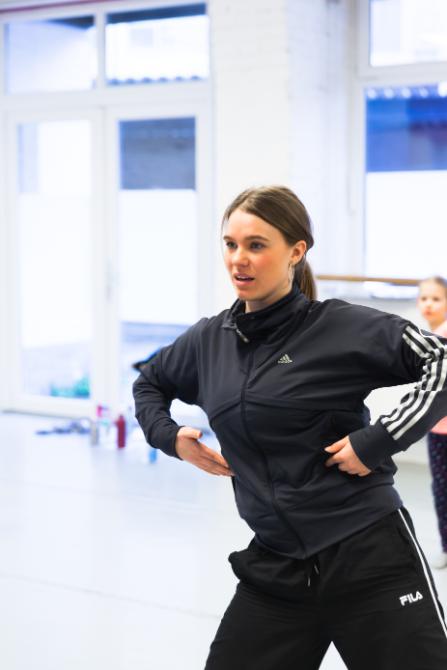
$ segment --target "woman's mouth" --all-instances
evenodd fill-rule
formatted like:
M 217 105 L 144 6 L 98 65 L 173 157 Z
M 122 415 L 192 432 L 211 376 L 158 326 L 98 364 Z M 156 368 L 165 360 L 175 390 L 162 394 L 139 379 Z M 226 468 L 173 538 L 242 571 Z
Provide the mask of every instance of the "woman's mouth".
M 234 281 L 235 282 L 237 286 L 244 286 L 244 287 L 250 284 L 254 281 L 254 277 L 252 277 L 243 273 L 238 273 L 233 275 Z

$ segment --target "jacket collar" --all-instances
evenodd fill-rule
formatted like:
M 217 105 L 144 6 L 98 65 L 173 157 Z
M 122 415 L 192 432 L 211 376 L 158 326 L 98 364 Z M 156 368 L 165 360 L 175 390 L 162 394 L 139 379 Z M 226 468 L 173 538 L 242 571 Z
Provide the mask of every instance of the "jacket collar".
M 296 284 L 294 283 L 290 292 L 285 296 L 276 302 L 263 309 L 253 312 L 245 313 L 245 302 L 238 299 L 229 310 L 224 320 L 222 327 L 226 329 L 232 329 L 237 333 L 242 341 L 246 343 L 260 339 L 267 339 L 270 334 L 279 330 L 282 330 L 282 326 L 287 324 L 301 311 L 307 306 L 309 301 L 301 292 Z

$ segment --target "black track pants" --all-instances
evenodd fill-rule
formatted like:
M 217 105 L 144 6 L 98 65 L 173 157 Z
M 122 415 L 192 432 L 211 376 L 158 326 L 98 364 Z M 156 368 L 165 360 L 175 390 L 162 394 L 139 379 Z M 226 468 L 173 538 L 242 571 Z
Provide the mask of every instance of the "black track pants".
M 252 541 L 247 549 L 232 553 L 229 558 L 235 573 L 240 580 L 234 597 L 225 613 L 211 647 L 205 670 L 317 670 L 330 643 L 334 643 L 349 670 L 447 670 L 447 630 L 430 571 L 416 539 L 408 512 L 402 509 L 308 559 L 301 561 L 280 556 L 265 550 Z

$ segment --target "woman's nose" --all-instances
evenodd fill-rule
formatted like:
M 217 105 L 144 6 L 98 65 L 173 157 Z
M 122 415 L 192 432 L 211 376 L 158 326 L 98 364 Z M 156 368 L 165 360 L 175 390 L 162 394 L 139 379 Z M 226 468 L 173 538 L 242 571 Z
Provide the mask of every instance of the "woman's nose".
M 244 250 L 238 249 L 235 253 L 233 257 L 233 261 L 235 265 L 246 265 L 248 260 L 246 254 Z

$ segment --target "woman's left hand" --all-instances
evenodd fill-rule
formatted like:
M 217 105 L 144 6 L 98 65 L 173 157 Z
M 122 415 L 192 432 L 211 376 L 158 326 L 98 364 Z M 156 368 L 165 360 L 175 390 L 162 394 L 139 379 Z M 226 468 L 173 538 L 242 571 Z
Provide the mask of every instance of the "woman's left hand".
M 348 436 L 347 436 L 325 448 L 325 451 L 334 455 L 326 461 L 325 465 L 329 467 L 334 465 L 338 465 L 338 469 L 352 475 L 365 476 L 371 473 L 371 470 L 367 468 L 357 456 L 353 449 Z

